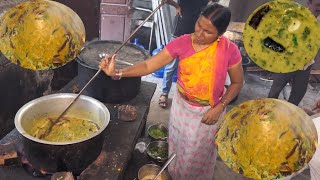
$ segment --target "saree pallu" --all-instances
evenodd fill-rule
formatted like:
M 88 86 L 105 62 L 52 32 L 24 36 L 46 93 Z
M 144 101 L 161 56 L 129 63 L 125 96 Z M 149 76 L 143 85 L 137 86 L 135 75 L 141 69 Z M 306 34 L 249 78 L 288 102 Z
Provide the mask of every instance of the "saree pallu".
M 189 99 L 193 99 L 199 103 L 199 104 L 208 105 L 210 104 L 213 107 L 218 104 L 221 97 L 223 93 L 224 87 L 225 82 L 228 69 L 229 58 L 230 54 L 233 54 L 232 50 L 229 50 L 230 42 L 226 37 L 221 37 L 220 41 L 216 41 L 206 48 L 194 54 L 179 61 L 178 70 L 178 79 L 177 83 L 179 91 L 180 92 Z
M 168 170 L 173 180 L 212 180 L 214 175 L 214 171 L 217 155 L 217 146 L 214 144 L 215 136 L 221 118 L 225 112 L 221 114 L 218 122 L 214 125 L 207 125 L 201 122 L 201 120 L 204 115 L 212 106 L 198 106 L 192 105 L 181 97 L 180 93 L 176 92 L 173 99 L 170 115 L 169 128 L 169 135 L 168 139 L 169 147 L 169 154 L 170 156 L 173 152 L 177 154 L 176 158 L 171 163 Z

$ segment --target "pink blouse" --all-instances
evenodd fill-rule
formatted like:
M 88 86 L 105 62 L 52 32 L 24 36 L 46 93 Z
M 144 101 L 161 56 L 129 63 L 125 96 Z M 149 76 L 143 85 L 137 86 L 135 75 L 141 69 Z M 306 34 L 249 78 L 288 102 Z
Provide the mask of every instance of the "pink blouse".
M 181 60 L 194 54 L 195 53 L 196 53 L 192 45 L 192 43 L 191 34 L 185 34 L 173 40 L 167 44 L 165 48 L 167 49 L 173 58 L 177 58 Z M 232 67 L 232 66 L 237 64 L 241 62 L 241 55 L 237 45 L 232 42 L 231 41 L 228 51 L 229 58 L 228 59 L 228 67 Z M 222 38 L 227 38 L 224 36 L 222 36 Z
M 237 45 L 236 45 L 224 36 L 223 35 L 217 45 L 217 48 L 215 52 L 214 56 L 206 56 L 211 58 L 215 65 L 212 68 L 212 83 L 214 84 L 208 86 L 214 89 L 207 93 L 212 93 L 210 100 L 210 105 L 215 106 L 219 101 L 219 100 L 223 94 L 224 86 L 228 69 L 229 68 L 241 62 L 241 55 Z M 180 63 L 184 62 L 183 60 L 195 54 L 196 53 L 192 45 L 191 34 L 187 34 L 175 39 L 168 44 L 165 48 L 166 48 L 173 58 L 179 58 L 178 73 L 178 81 L 179 87 L 184 87 L 184 84 L 189 82 L 183 82 L 183 79 L 187 79 L 179 76 L 182 76 L 180 69 L 183 65 Z M 189 91 L 191 94 L 192 90 L 190 88 Z M 194 78 L 195 77 L 200 76 L 195 74 Z M 190 74 L 189 76 L 194 76 Z M 192 96 L 192 94 L 188 95 Z

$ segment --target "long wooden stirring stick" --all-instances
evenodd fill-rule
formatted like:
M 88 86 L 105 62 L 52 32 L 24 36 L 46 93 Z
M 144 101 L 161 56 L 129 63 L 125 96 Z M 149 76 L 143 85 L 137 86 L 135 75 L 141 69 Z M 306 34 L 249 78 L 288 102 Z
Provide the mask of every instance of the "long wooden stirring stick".
M 156 11 L 162 7 L 166 2 L 166 0 L 162 0 L 162 1 L 158 6 L 158 7 L 154 9 L 150 15 L 136 28 L 130 35 L 121 45 L 114 53 L 115 54 L 117 54 L 121 49 L 121 48 L 125 46 L 125 45 L 130 39 L 145 23 L 148 19 L 154 15 Z M 52 129 L 52 128 L 70 108 L 74 103 L 80 96 L 81 94 L 85 89 L 98 75 L 98 74 L 102 71 L 100 67 L 99 70 L 97 72 L 88 82 L 81 90 L 76 97 L 67 107 L 61 114 L 53 123 L 52 121 L 51 128 L 48 129 Z

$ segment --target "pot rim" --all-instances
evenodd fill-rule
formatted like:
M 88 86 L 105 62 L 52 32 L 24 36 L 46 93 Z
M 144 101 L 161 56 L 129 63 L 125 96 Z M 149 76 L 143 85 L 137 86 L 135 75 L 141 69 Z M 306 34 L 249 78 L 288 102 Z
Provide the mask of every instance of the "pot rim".
M 149 164 L 145 164 L 139 168 L 138 173 L 138 178 L 139 180 L 143 177 L 140 177 L 143 175 L 141 175 L 143 168 L 147 168 L 149 167 L 159 169 L 159 171 L 160 171 L 162 167 L 156 164 L 152 163 L 147 163 Z M 166 169 L 160 174 L 164 173 L 166 177 L 167 176 L 170 180 L 170 177 L 168 171 Z M 149 174 L 151 174 L 150 172 Z
M 151 128 L 158 128 L 162 127 L 166 130 L 167 134 L 169 132 L 167 126 L 163 123 L 155 123 L 157 124 L 150 125 L 147 129 L 147 131 L 148 135 L 156 141 L 166 141 L 168 137 L 168 134 L 166 137 L 162 138 L 155 138 L 150 134 Z
M 165 158 L 161 158 L 159 159 L 151 155 L 153 154 L 150 154 L 150 149 L 153 144 L 160 144 L 164 145 L 168 147 L 169 146 L 168 142 L 161 140 L 154 140 L 156 141 L 151 141 L 147 146 L 146 151 L 147 155 L 152 159 L 158 162 L 163 162 L 167 161 L 169 157 Z
M 100 69 L 98 68 L 92 67 L 82 62 L 79 56 L 78 55 L 76 59 L 75 59 L 77 62 L 78 63 L 82 66 L 89 69 L 98 71 Z
M 84 46 L 78 54 L 76 58 L 75 59 L 79 64 L 87 68 L 94 70 L 99 70 L 99 68 L 98 67 L 94 67 L 89 65 L 85 63 L 85 60 L 81 57 L 81 53 L 85 50 L 91 45 L 93 45 L 99 43 L 110 43 L 122 45 L 124 43 L 120 41 L 110 40 L 94 40 L 85 44 Z M 139 47 L 138 47 L 132 43 L 128 42 L 123 46 L 127 46 L 133 48 L 138 50 L 136 51 L 141 51 L 145 57 L 145 59 L 149 58 L 150 56 L 150 55 L 147 50 L 143 49 Z
M 102 125 L 99 130 L 90 136 L 80 140 L 64 142 L 53 142 L 39 139 L 32 136 L 27 133 L 22 126 L 20 121 L 17 120 L 21 118 L 22 114 L 30 107 L 34 104 L 38 102 L 41 102 L 44 98 L 49 99 L 55 99 L 56 97 L 75 98 L 76 98 L 77 94 L 69 93 L 55 93 L 57 94 L 53 94 L 40 97 L 28 102 L 19 109 L 15 116 L 14 121 L 15 126 L 19 133 L 26 138 L 35 142 L 44 144 L 53 145 L 64 145 L 80 143 L 86 141 L 95 137 L 103 132 L 106 128 L 110 121 L 110 113 L 108 109 L 104 104 L 97 100 L 91 97 L 83 95 L 79 95 L 81 96 L 79 98 L 93 102 L 95 104 L 102 109 L 105 113 L 105 119 L 106 119 Z

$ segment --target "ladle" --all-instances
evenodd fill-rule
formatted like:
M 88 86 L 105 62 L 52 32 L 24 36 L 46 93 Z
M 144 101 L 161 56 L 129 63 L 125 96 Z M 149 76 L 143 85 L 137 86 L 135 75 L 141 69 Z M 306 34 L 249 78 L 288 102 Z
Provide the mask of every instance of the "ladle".
M 172 154 L 165 164 L 159 172 L 155 177 L 153 180 L 156 180 L 166 168 L 176 156 L 175 152 L 174 154 L 173 152 Z
M 58 123 L 61 118 L 70 108 L 74 103 L 80 96 L 85 89 L 98 75 L 102 70 L 100 67 L 99 70 L 97 72 L 87 83 L 81 90 L 75 98 L 67 107 L 58 117 L 55 121 L 53 121 L 46 132 L 44 136 L 45 138 L 51 131 L 53 126 Z M 166 0 L 162 0 L 160 4 L 156 7 L 148 17 L 134 30 L 130 35 L 121 45 L 114 53 L 115 54 L 117 54 L 121 49 L 121 48 L 125 46 L 125 45 L 132 37 L 145 23 L 150 17 L 154 15 L 156 11 L 160 9 L 166 2 Z
M 116 59 L 114 60 L 117 62 L 131 66 L 134 65 L 134 64 L 124 61 Z M 101 58 L 105 57 L 106 53 L 99 53 L 99 57 Z

